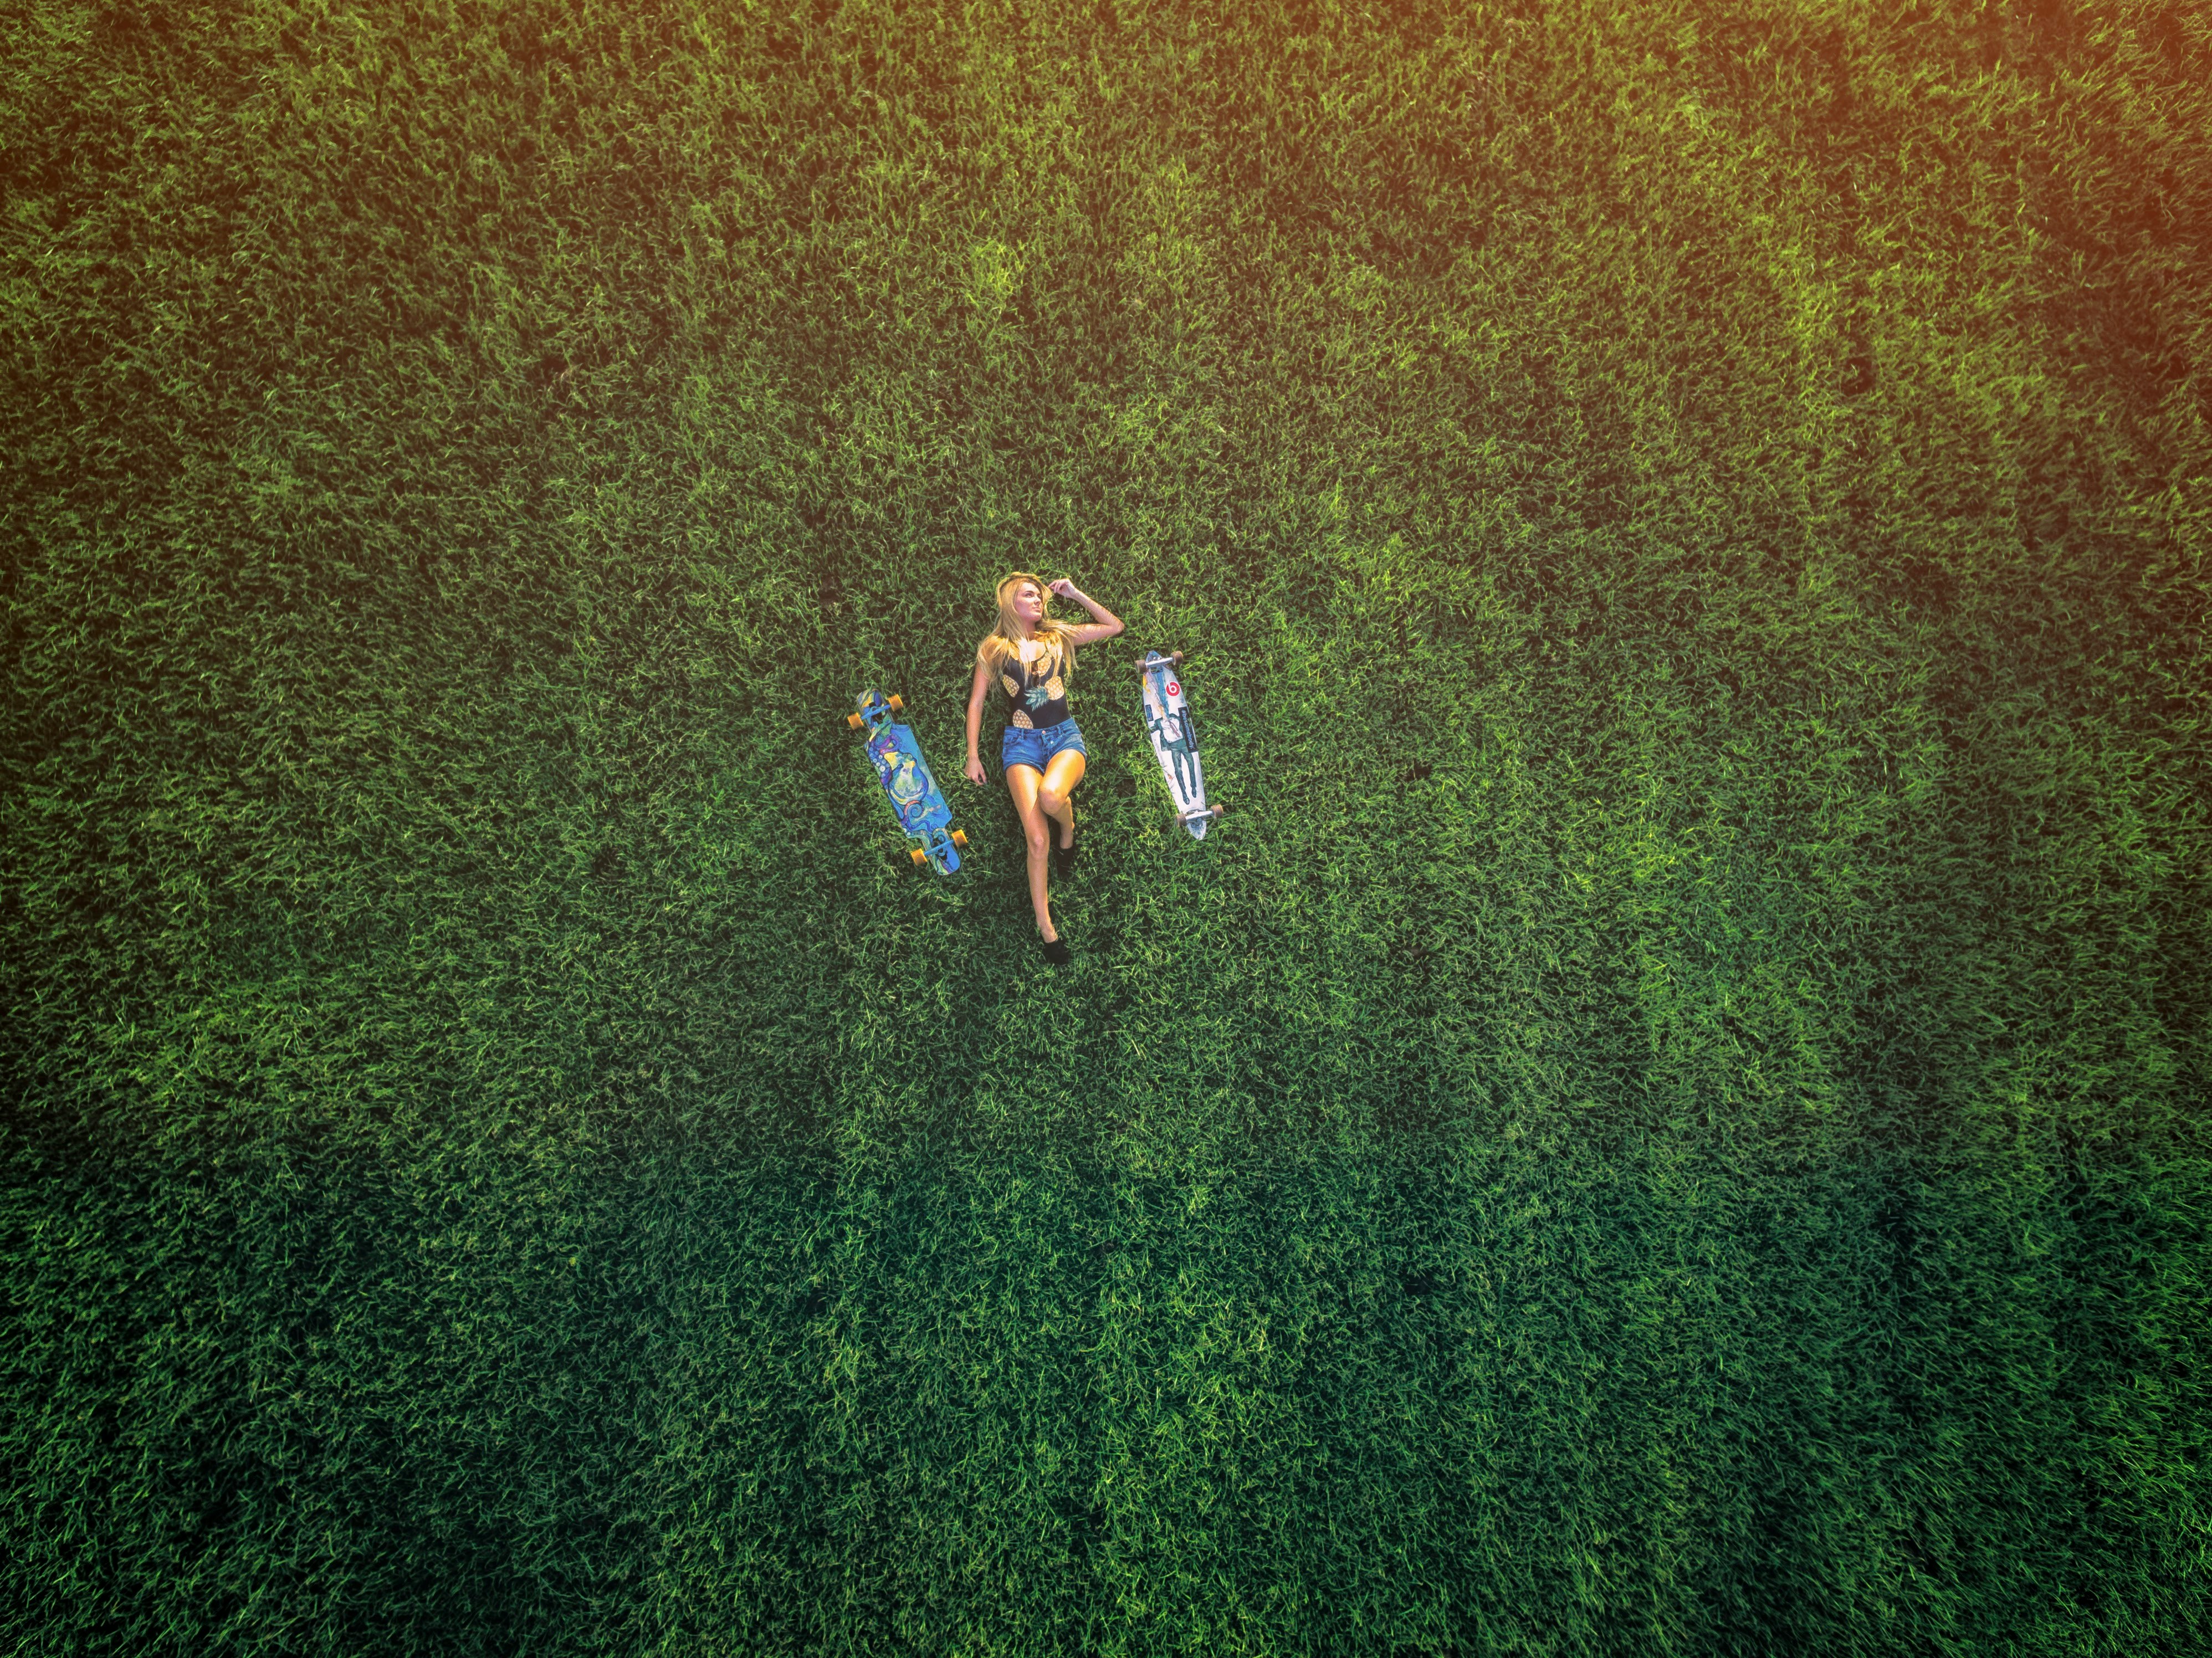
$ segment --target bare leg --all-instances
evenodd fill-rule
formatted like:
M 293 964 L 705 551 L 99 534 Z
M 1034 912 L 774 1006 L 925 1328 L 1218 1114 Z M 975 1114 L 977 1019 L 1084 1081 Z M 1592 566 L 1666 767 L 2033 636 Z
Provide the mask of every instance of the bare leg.
M 1076 828 L 1071 795 L 1087 768 L 1085 755 L 1071 749 L 1051 756 L 1036 793 L 1039 811 L 1060 826 L 1058 844 L 1064 849 L 1073 845 Z
M 1036 919 L 1042 938 L 1049 944 L 1059 937 L 1050 915 L 1048 890 L 1050 835 L 1047 817 L 1039 805 L 1041 775 L 1032 766 L 1016 764 L 1006 768 L 1006 780 L 1024 829 L 1027 844 L 1029 884 Z

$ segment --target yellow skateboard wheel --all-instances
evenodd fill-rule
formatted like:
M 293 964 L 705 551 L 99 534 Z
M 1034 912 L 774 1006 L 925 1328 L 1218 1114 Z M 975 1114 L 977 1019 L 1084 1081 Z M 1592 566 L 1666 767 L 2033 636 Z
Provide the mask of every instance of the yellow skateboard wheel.
M 857 713 L 854 713 L 846 716 L 847 722 L 849 727 L 854 729 L 860 729 L 865 722 L 862 715 Z
M 890 709 L 895 713 L 902 711 L 904 705 L 902 698 L 896 695 L 887 697 L 887 704 Z
M 963 850 L 967 847 L 969 842 L 963 831 L 956 829 L 950 835 L 950 839 L 956 847 Z
M 918 866 L 927 860 L 927 853 L 922 847 L 910 848 L 909 855 L 913 863 Z

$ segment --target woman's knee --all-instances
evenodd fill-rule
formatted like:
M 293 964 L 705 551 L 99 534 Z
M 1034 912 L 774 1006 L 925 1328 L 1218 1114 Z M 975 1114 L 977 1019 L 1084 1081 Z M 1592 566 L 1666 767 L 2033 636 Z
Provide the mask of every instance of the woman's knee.
M 1048 787 L 1040 786 L 1037 799 L 1040 809 L 1048 816 L 1056 815 L 1063 809 L 1066 802 L 1066 796 Z
M 1025 826 L 1025 837 L 1029 849 L 1034 855 L 1042 856 L 1048 851 L 1050 841 L 1049 831 L 1042 823 Z

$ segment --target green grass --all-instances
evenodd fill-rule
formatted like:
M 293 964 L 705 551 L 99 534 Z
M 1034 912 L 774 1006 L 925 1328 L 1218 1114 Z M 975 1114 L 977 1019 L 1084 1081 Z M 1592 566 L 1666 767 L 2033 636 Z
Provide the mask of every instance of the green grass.
M 1786 6 L 1239 7 L 28 4 L 0 19 L 6 721 L 0 727 L 0 1057 L 7 1650 L 2142 1654 L 2209 1643 L 2207 1021 L 2212 1008 L 2207 600 L 2212 36 L 2171 11 Z M 1078 667 L 1085 856 L 1054 901 L 1075 963 L 1041 964 L 1006 797 L 953 785 L 970 863 L 950 881 L 912 871 L 842 715 L 864 686 L 901 693 L 938 771 L 955 774 L 970 656 L 1007 568 L 1071 574 L 1131 624 Z M 1200 845 L 1170 827 L 1127 662 L 1180 647 L 1225 822 Z

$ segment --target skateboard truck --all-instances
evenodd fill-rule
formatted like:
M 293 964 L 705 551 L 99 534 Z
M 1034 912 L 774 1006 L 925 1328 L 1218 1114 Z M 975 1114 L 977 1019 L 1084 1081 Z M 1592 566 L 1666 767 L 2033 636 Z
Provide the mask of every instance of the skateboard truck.
M 883 700 L 883 706 L 894 713 L 902 712 L 904 708 L 902 698 L 896 695 L 892 695 Z M 856 712 L 845 716 L 849 728 L 859 730 L 866 723 L 866 717 L 863 713 Z

